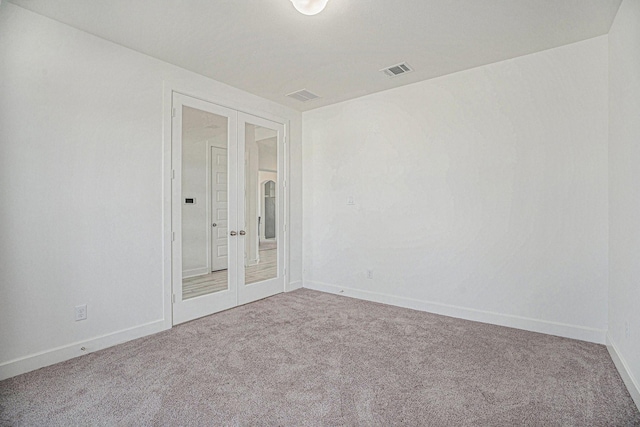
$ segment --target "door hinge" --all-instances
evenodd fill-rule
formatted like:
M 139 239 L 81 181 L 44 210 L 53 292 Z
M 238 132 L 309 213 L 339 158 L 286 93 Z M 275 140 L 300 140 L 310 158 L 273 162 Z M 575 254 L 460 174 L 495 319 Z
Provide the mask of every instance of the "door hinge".
M 287 226 L 285 223 L 283 226 L 283 231 L 287 232 L 285 231 L 287 231 Z
M 172 108 L 172 117 L 175 117 L 176 115 L 176 109 L 174 108 Z
M 172 232 L 172 241 L 175 241 L 175 232 Z
M 172 294 L 172 303 L 175 303 L 176 301 L 176 295 L 174 294 Z
M 175 179 L 176 174 L 175 173 L 175 169 L 173 169 L 172 172 L 172 179 Z

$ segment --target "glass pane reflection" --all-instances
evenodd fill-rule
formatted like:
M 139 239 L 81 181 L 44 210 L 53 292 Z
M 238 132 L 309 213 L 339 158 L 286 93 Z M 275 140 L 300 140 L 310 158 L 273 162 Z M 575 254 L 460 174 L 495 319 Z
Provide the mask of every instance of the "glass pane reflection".
M 245 127 L 245 228 L 246 234 L 244 239 L 245 245 L 244 265 L 245 269 L 245 284 L 255 283 L 277 277 L 277 257 L 278 205 L 277 134 L 275 130 L 257 126 L 247 123 Z
M 183 300 L 221 291 L 228 289 L 228 234 L 227 223 L 228 211 L 227 198 L 228 166 L 227 162 L 228 134 L 228 118 L 208 112 L 189 107 L 183 105 L 182 116 L 182 252 L 183 277 L 182 296 Z

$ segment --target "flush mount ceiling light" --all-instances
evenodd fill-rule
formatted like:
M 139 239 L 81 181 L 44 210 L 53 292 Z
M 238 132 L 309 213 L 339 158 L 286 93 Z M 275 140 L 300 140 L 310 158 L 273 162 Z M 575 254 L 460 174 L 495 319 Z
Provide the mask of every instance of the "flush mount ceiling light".
M 315 15 L 321 12 L 326 6 L 328 0 L 291 0 L 295 8 L 301 13 L 305 15 Z

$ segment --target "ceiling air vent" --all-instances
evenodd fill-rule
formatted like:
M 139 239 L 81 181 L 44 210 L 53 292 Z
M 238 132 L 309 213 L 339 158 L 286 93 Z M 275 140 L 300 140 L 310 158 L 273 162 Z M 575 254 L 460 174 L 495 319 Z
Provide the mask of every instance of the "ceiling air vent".
M 298 91 L 287 94 L 286 96 L 295 99 L 299 101 L 305 102 L 319 98 L 319 96 L 305 89 L 303 89 Z
M 406 63 L 401 63 L 379 70 L 389 77 L 394 77 L 399 75 L 408 73 L 413 71 L 413 69 Z

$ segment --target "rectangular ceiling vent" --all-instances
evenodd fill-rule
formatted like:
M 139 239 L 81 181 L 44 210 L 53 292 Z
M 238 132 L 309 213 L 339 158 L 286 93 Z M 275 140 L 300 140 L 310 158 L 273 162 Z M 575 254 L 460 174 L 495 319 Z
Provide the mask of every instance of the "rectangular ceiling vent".
M 303 89 L 298 91 L 287 94 L 286 96 L 297 100 L 303 102 L 305 102 L 319 98 L 319 96 L 305 89 Z
M 405 62 L 398 64 L 379 70 L 389 77 L 393 77 L 411 72 L 414 70 Z

